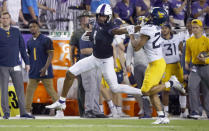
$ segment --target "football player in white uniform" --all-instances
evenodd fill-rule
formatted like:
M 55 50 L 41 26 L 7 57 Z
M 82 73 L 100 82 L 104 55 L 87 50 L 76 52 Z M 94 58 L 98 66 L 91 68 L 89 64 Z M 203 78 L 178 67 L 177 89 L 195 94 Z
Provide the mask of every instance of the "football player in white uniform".
M 175 76 L 172 76 L 169 81 L 164 84 L 160 85 L 160 81 L 165 71 L 166 65 L 166 63 L 163 57 L 162 50 L 160 38 L 161 34 L 161 29 L 160 25 L 166 21 L 167 21 L 168 16 L 165 10 L 161 8 L 157 7 L 152 10 L 148 23 L 141 27 L 140 31 L 140 35 L 141 34 L 139 38 L 135 40 L 134 35 L 130 35 L 131 39 L 131 42 L 136 52 L 137 51 L 143 47 L 147 56 L 149 64 L 145 72 L 145 75 L 143 83 L 141 90 L 143 94 L 149 96 L 153 106 L 157 109 L 158 119 L 152 124 L 165 124 L 169 123 L 169 120 L 165 115 L 162 109 L 160 100 L 157 93 L 162 91 L 166 88 L 174 87 L 180 90 L 182 89 L 182 87 L 180 83 Z M 135 32 L 133 31 L 128 31 L 131 32 Z
M 184 80 L 183 75 L 183 69 L 180 63 L 180 54 L 179 50 L 183 45 L 182 40 L 183 42 L 182 36 L 181 38 L 180 34 L 173 34 L 171 28 L 172 27 L 168 24 L 166 24 L 162 26 L 162 30 L 161 33 L 162 33 L 161 37 L 162 41 L 161 43 L 163 51 L 164 58 L 166 62 L 166 68 L 165 73 L 162 79 L 162 83 L 164 83 L 168 81 L 172 75 L 175 75 L 179 81 L 179 82 L 183 84 Z M 165 115 L 169 115 L 168 114 L 169 96 L 170 88 L 166 88 L 164 92 L 163 91 L 162 100 L 163 102 Z M 187 117 L 187 115 L 185 111 L 186 107 L 186 96 L 183 94 L 182 93 L 185 93 L 185 90 L 182 90 L 183 92 L 180 94 L 179 99 L 181 110 L 182 112 L 180 116 L 183 117 Z

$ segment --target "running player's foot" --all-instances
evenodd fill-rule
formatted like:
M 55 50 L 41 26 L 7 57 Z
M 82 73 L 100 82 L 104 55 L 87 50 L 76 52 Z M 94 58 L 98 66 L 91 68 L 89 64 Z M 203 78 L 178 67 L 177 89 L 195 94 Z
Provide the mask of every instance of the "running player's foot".
M 64 113 L 63 110 L 57 110 L 56 113 L 55 117 L 58 118 L 63 118 L 64 117 Z
M 116 118 L 120 117 L 118 114 L 116 107 L 115 106 L 110 108 L 111 112 L 110 116 L 113 116 L 111 117 Z
M 50 105 L 46 106 L 45 107 L 49 109 L 56 109 L 65 110 L 66 106 L 65 101 L 57 100 L 59 101 L 57 101 L 54 103 Z
M 169 81 L 173 83 L 171 87 L 172 87 L 178 90 L 182 93 L 185 94 L 186 91 L 185 90 L 181 83 L 180 83 L 176 77 L 176 76 L 173 75 L 173 77 L 172 75 Z
M 166 117 L 158 117 L 156 121 L 151 124 L 167 124 L 171 121 Z

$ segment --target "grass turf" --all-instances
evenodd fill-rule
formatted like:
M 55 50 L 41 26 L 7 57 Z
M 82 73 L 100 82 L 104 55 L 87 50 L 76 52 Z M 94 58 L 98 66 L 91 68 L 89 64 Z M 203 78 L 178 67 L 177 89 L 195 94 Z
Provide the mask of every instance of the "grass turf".
M 208 131 L 209 129 L 209 121 L 207 120 L 171 120 L 170 124 L 162 125 L 154 125 L 150 124 L 155 120 L 148 120 L 142 119 L 144 120 L 132 119 L 72 119 L 68 119 L 38 120 L 40 119 L 32 120 L 19 120 L 15 119 L 17 120 L 0 120 L 0 131 Z

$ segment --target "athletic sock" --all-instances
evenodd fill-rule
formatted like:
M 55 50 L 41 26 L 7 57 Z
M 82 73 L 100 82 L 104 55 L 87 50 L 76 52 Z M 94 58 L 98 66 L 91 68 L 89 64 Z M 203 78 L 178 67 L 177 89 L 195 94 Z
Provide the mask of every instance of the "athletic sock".
M 66 98 L 60 96 L 59 101 L 61 103 L 65 103 L 66 99 Z

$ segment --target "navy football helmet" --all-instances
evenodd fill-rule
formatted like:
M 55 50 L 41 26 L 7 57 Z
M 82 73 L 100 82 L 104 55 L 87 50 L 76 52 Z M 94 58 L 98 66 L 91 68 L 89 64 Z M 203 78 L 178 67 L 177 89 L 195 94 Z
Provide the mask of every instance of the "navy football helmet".
M 152 21 L 154 25 L 160 25 L 168 20 L 168 15 L 166 11 L 162 8 L 158 7 L 157 7 L 153 9 L 151 13 Z
M 109 23 L 111 21 L 112 17 L 112 9 L 110 5 L 108 4 L 101 4 L 101 6 L 100 4 L 96 10 L 96 18 L 98 18 L 98 15 L 108 16 L 107 21 L 104 23 Z

